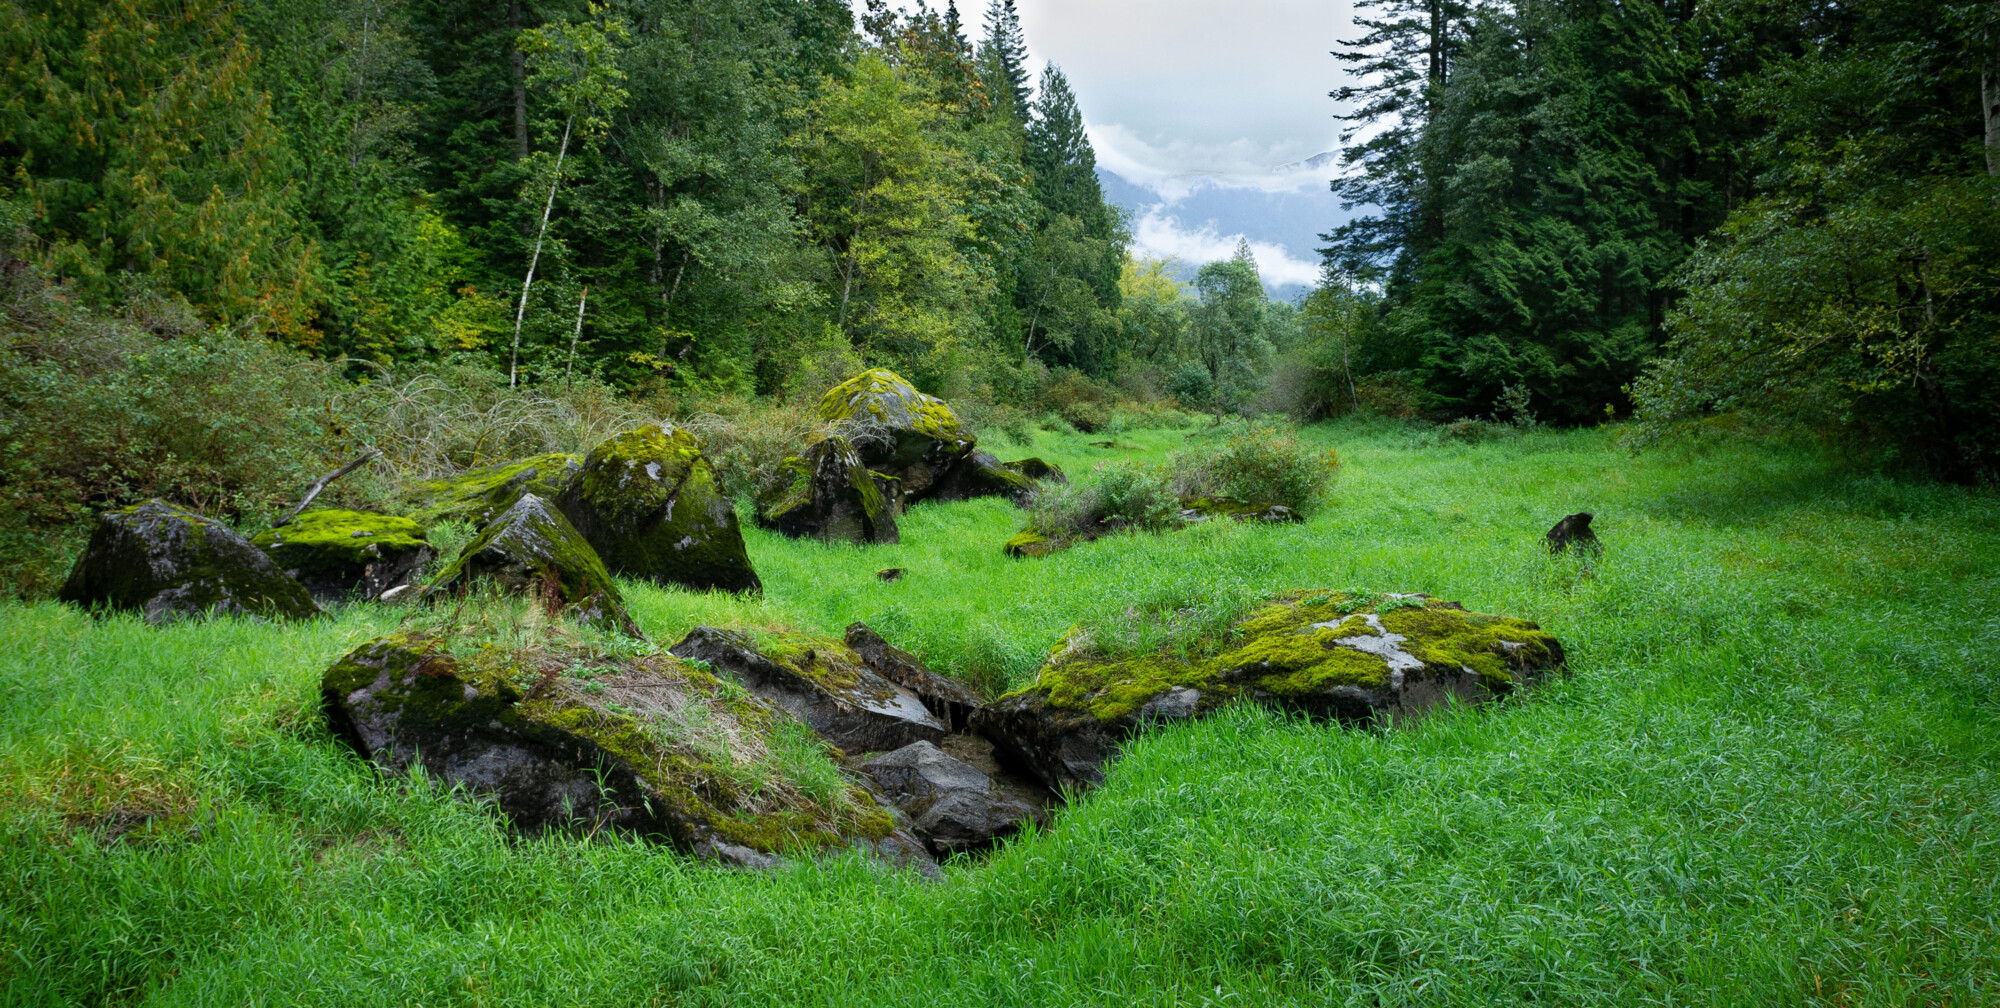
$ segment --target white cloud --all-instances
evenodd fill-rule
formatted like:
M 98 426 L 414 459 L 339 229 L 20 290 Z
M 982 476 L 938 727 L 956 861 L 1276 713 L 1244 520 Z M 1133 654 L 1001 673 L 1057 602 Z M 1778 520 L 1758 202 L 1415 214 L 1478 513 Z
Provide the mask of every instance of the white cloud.
M 1156 205 L 1147 209 L 1133 224 L 1133 255 L 1145 258 L 1175 259 L 1185 264 L 1196 266 L 1232 257 L 1243 234 L 1221 234 L 1210 222 L 1191 228 L 1169 213 L 1165 205 Z M 1297 258 L 1282 244 L 1251 240 L 1250 247 L 1266 287 L 1313 286 L 1318 280 L 1320 267 L 1315 263 Z
M 1176 139 L 1159 144 L 1151 144 L 1120 123 L 1088 126 L 1087 130 L 1099 164 L 1127 181 L 1154 191 L 1168 204 L 1178 203 L 1203 186 L 1254 190 L 1275 193 L 1323 189 L 1335 175 L 1335 159 L 1317 151 L 1303 157 L 1293 157 L 1290 145 L 1258 143 L 1244 137 L 1225 143 L 1205 143 Z

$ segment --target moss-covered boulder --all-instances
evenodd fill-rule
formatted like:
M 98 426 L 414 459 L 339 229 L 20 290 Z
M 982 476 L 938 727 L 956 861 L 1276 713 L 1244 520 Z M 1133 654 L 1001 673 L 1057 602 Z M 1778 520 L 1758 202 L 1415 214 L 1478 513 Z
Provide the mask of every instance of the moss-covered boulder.
M 1068 548 L 1070 542 L 1051 540 L 1029 528 L 1019 532 L 1003 543 L 1003 552 L 1007 555 L 1018 559 L 1037 558 Z
M 1032 686 L 998 699 L 973 714 L 974 728 L 1033 769 L 1050 786 L 1095 784 L 1102 780 L 1103 767 L 1130 735 L 1160 723 L 1202 717 L 1224 703 L 1243 699 L 1357 723 L 1414 714 L 1451 699 L 1475 704 L 1509 692 L 1563 663 L 1563 650 L 1557 639 L 1529 621 L 1467 611 L 1460 605 L 1417 595 L 1362 596 L 1331 591 L 1300 591 L 1278 596 L 1233 625 L 1222 640 L 1181 655 L 1170 651 L 1125 658 L 1097 656 L 1084 636 L 1074 633 L 1058 647 Z
M 91 538 L 59 592 L 60 600 L 87 607 L 139 611 L 148 623 L 161 624 L 183 618 L 212 614 L 298 619 L 322 614 L 309 592 L 262 551 L 224 524 L 156 499 L 146 503 L 100 515 Z
M 901 500 L 901 480 L 869 469 L 848 437 L 832 435 L 808 447 L 802 455 L 783 460 L 779 482 L 759 497 L 755 516 L 760 525 L 794 537 L 862 543 L 895 543 L 901 538 L 896 519 Z
M 525 492 L 553 500 L 580 470 L 580 459 L 575 454 L 551 453 L 475 469 L 453 477 L 419 481 L 413 485 L 419 502 L 409 516 L 427 526 L 443 520 L 458 520 L 480 528 L 513 505 Z
M 668 655 L 621 655 L 545 642 L 533 647 L 398 632 L 364 644 L 324 671 L 321 698 L 331 729 L 384 771 L 400 775 L 419 762 L 433 779 L 491 799 L 517 829 L 625 830 L 701 857 L 744 867 L 771 867 L 782 853 L 857 847 L 927 870 L 933 865 L 918 839 L 897 827 L 892 814 L 842 776 L 823 746 L 791 716 L 725 680 Z
M 859 654 L 839 640 L 798 633 L 768 633 L 755 638 L 745 633 L 703 626 L 669 649 L 676 657 L 699 662 L 792 714 L 831 744 L 848 753 L 893 750 L 917 741 L 941 742 L 948 725 L 933 715 L 916 693 L 873 671 Z
M 755 591 L 762 587 L 748 557 L 734 505 L 722 489 L 714 469 L 691 432 L 651 424 L 613 437 L 594 447 L 554 502 L 613 572 L 666 585 L 734 591 Z
M 475 581 L 487 578 L 507 591 L 540 597 L 572 619 L 637 637 L 640 631 L 626 610 L 620 594 L 596 552 L 557 508 L 536 494 L 523 494 L 512 506 L 493 520 L 438 576 L 425 591 L 431 597 L 467 588 Z
M 976 449 L 961 458 L 946 470 L 932 486 L 927 499 L 942 501 L 956 501 L 988 496 L 1003 496 L 1020 503 L 1033 490 L 1036 480 L 1000 461 L 990 453 Z
M 421 526 L 412 519 L 389 515 L 332 509 L 307 510 L 283 526 L 258 533 L 251 540 L 323 603 L 353 597 L 372 599 L 393 588 L 408 584 L 432 555 Z
M 925 498 L 932 483 L 960 458 L 973 450 L 975 440 L 944 401 L 921 392 L 900 376 L 885 369 L 871 369 L 825 392 L 817 410 L 821 421 L 845 422 L 867 429 L 870 435 L 862 440 L 863 459 L 869 468 L 901 479 L 903 492 L 911 502 Z

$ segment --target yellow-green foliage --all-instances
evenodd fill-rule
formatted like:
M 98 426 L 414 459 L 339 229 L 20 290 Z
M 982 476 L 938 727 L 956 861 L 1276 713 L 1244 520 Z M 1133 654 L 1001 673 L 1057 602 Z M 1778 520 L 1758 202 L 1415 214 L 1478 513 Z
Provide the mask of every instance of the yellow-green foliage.
M 1451 604 L 1409 596 L 1369 596 L 1352 593 L 1295 591 L 1279 596 L 1233 624 L 1224 640 L 1200 644 L 1185 656 L 1168 651 L 1110 661 L 1088 655 L 1088 647 L 1059 648 L 1027 692 L 1042 692 L 1052 707 L 1084 711 L 1103 723 L 1129 718 L 1151 699 L 1178 685 L 1202 691 L 1204 706 L 1241 696 L 1305 699 L 1342 685 L 1373 691 L 1389 686 L 1389 665 L 1382 656 L 1336 643 L 1339 639 L 1379 635 L 1364 618 L 1374 614 L 1388 632 L 1409 638 L 1399 646 L 1430 667 L 1474 669 L 1487 687 L 1501 693 L 1515 682 L 1508 667 L 1547 667 L 1560 652 L 1553 638 L 1528 621 L 1466 611 Z
M 818 412 L 821 419 L 830 421 L 851 420 L 910 430 L 939 440 L 968 440 L 959 422 L 949 406 L 941 400 L 918 391 L 906 380 L 889 370 L 877 368 L 866 371 L 832 388 L 822 397 Z

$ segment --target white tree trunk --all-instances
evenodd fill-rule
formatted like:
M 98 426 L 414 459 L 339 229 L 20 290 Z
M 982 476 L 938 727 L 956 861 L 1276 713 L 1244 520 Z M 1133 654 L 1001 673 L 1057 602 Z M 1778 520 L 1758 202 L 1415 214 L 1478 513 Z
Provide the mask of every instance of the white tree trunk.
M 562 165 L 571 133 L 573 117 L 565 123 L 565 129 L 551 181 L 551 185 L 545 204 L 518 306 L 510 349 L 509 387 L 516 387 L 518 378 L 518 351 L 526 304 L 537 266 L 559 181 Z

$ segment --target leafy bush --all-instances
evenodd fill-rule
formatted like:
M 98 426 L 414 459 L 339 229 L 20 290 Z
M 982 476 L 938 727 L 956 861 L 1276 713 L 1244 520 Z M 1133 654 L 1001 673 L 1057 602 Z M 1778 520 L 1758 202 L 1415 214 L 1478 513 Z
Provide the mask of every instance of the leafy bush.
M 301 488 L 357 448 L 356 437 L 328 410 L 342 383 L 334 368 L 268 342 L 205 330 L 171 304 L 140 297 L 125 317 L 90 312 L 76 305 L 65 289 L 46 284 L 37 272 L 15 261 L 0 287 L 0 591 L 33 596 L 54 590 L 96 513 L 157 496 L 233 522 L 256 524 L 296 501 Z M 359 473 L 327 498 L 360 501 L 381 489 Z
M 1110 462 L 1093 469 L 1097 479 L 1063 484 L 1041 483 L 1027 502 L 1028 528 L 1052 541 L 1092 536 L 1120 527 L 1161 528 L 1173 523 L 1181 507 L 1170 480 L 1156 469 L 1128 462 Z
M 1333 450 L 1318 450 L 1302 442 L 1287 429 L 1266 423 L 1232 424 L 1220 436 L 1208 435 L 1192 440 L 1189 446 L 1175 453 L 1171 462 L 1173 487 L 1181 498 L 1230 497 L 1250 502 L 1282 504 L 1303 515 L 1311 512 L 1323 499 L 1340 465 Z

